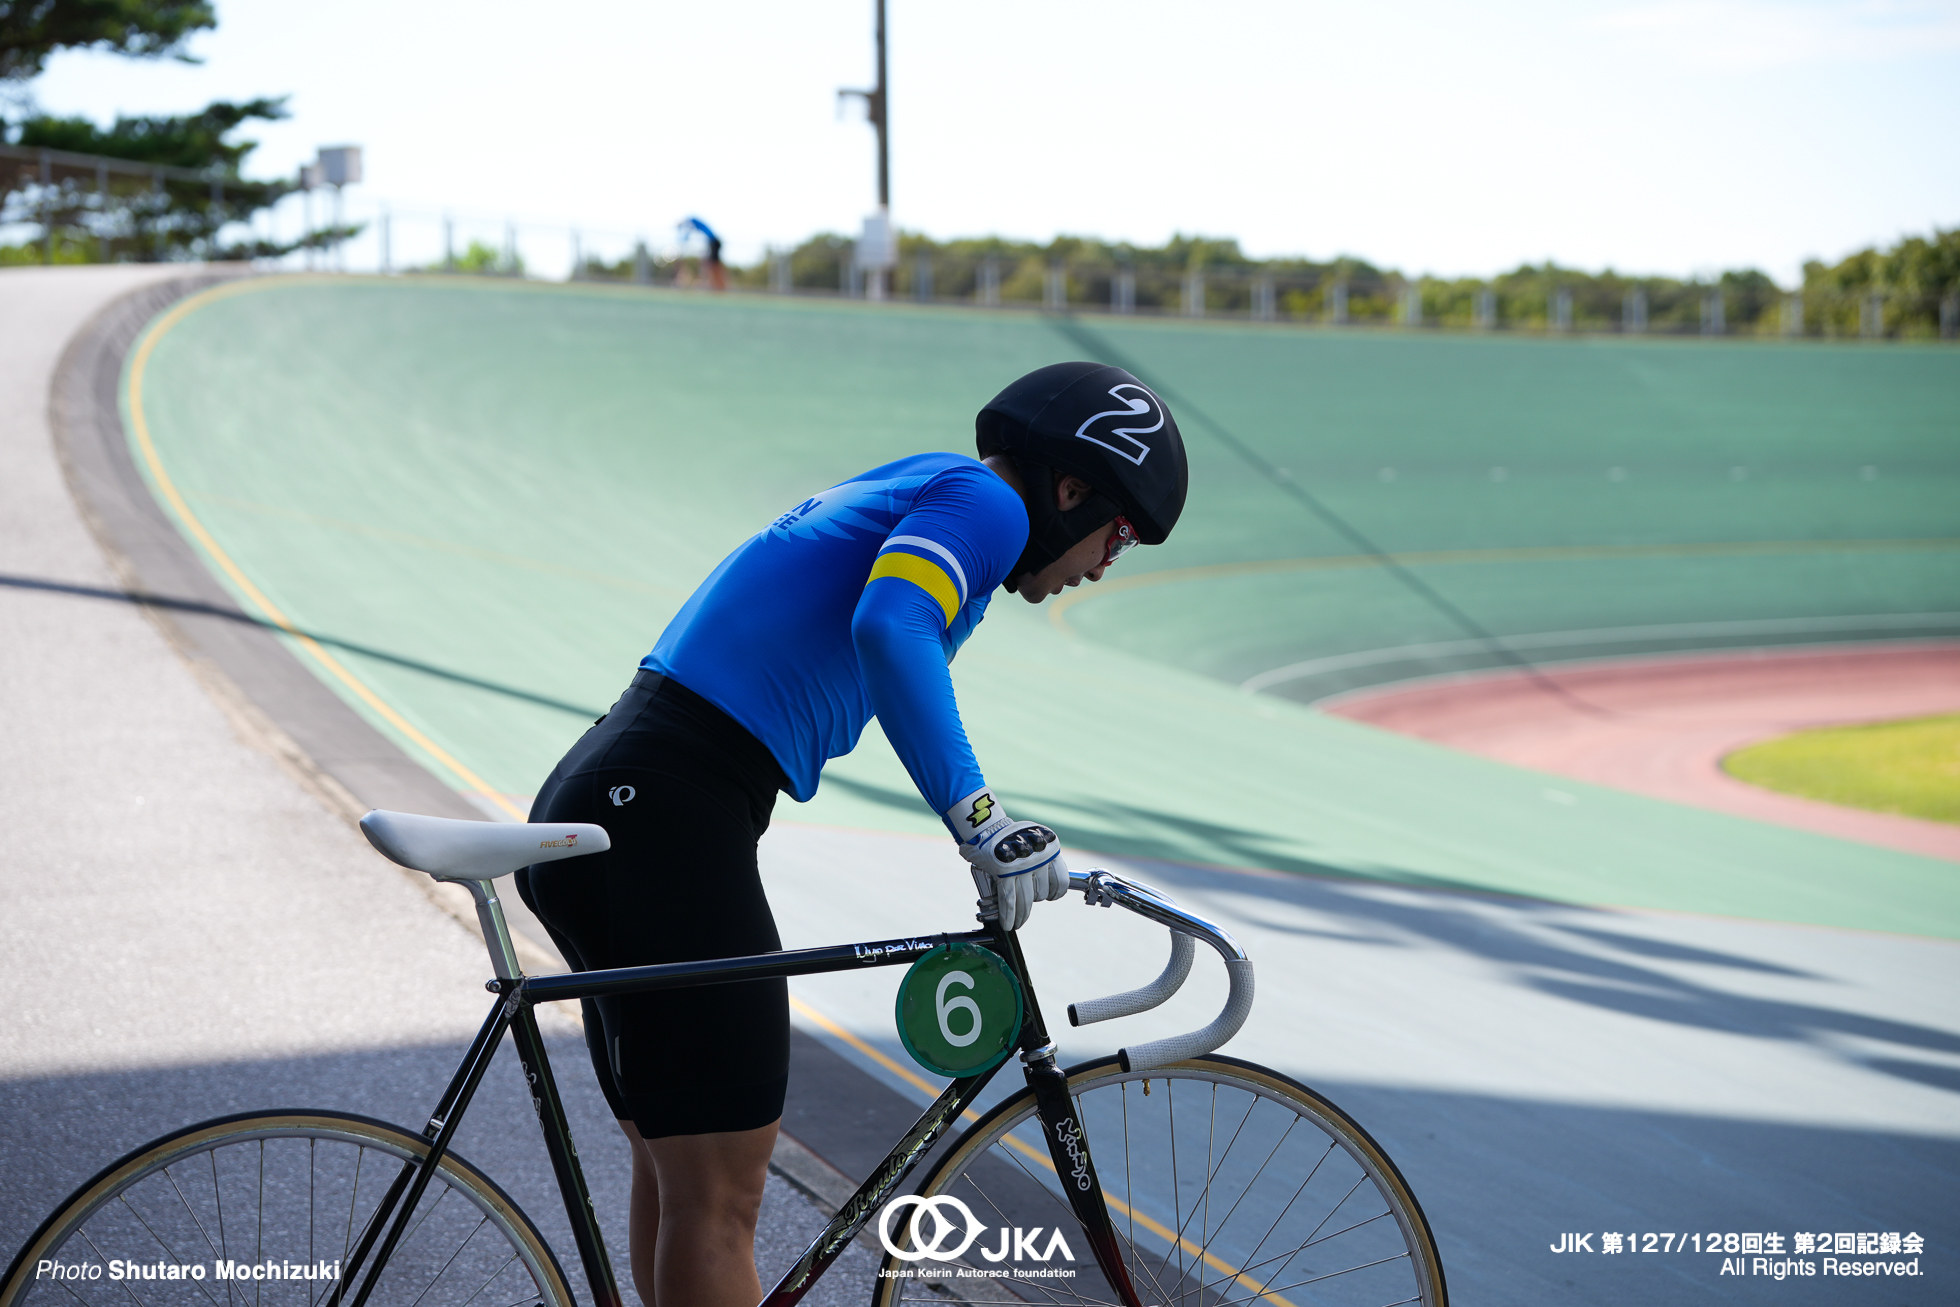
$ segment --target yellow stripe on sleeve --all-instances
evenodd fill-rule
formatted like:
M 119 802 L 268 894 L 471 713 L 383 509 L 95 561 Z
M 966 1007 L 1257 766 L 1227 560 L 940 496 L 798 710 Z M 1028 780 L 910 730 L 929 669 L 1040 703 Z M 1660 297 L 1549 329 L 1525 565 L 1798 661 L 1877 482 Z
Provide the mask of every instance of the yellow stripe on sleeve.
M 879 555 L 867 579 L 867 585 L 883 576 L 909 581 L 926 591 L 942 608 L 949 628 L 960 607 L 957 590 L 948 574 L 936 564 L 913 554 L 894 551 Z

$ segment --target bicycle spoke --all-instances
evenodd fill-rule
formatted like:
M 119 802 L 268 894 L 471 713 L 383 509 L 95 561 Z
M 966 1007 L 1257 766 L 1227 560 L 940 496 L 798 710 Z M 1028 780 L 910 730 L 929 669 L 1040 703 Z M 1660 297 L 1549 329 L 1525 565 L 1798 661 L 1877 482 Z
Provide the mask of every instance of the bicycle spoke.
M 1172 1230 L 1182 1230 L 1181 1204 L 1177 1157 L 1177 1136 L 1175 1110 L 1174 1081 L 1166 1076 L 1163 1080 L 1168 1107 L 1171 1168 Z M 1173 1238 L 1172 1251 L 1177 1259 L 1179 1275 L 1176 1283 L 1181 1283 L 1187 1274 L 1184 1262 L 1184 1252 L 1182 1240 Z
M 1243 1188 L 1222 1220 L 1219 1229 L 1223 1230 L 1237 1212 L 1240 1206 L 1265 1174 L 1273 1158 L 1291 1135 L 1294 1129 L 1299 1123 L 1300 1118 L 1295 1118 L 1289 1122 L 1285 1130 Z M 1291 1206 L 1290 1200 L 1287 1207 L 1282 1210 L 1266 1233 L 1247 1255 L 1248 1259 L 1256 1258 L 1266 1239 L 1277 1226 Z M 1250 1118 L 1252 1108 L 1256 1106 L 1259 1100 L 1254 1098 L 1248 1107 L 1246 1115 L 1241 1121 L 1240 1128 L 1242 1130 L 1246 1120 Z M 1238 1137 L 1235 1133 L 1234 1145 Z M 1231 1152 L 1228 1146 L 1227 1155 Z M 1221 1157 L 1221 1169 L 1223 1164 Z
M 307 1206 L 308 1228 L 308 1263 L 314 1262 L 315 1238 L 317 1140 L 309 1138 L 307 1142 L 308 1201 Z M 307 1307 L 313 1307 L 314 1291 L 310 1285 L 305 1291 Z
M 133 1154 L 124 1178 L 99 1195 L 80 1194 L 81 1207 L 51 1217 L 60 1233 L 45 1254 L 105 1266 L 110 1254 L 145 1272 L 95 1283 L 55 1281 L 10 1299 L 18 1307 L 253 1307 L 314 1307 L 346 1286 L 319 1272 L 332 1256 L 334 1225 L 350 1248 L 374 1222 L 361 1214 L 378 1195 L 362 1191 L 388 1175 L 388 1167 L 368 1167 L 369 1152 L 412 1166 L 425 1142 L 405 1130 L 325 1112 L 311 1119 L 279 1115 L 211 1123 L 154 1142 L 155 1160 Z M 444 1165 L 431 1176 L 432 1188 L 412 1213 L 400 1210 L 404 1234 L 378 1272 L 376 1307 L 569 1307 L 568 1286 L 557 1277 L 548 1248 L 523 1215 L 472 1174 Z M 185 1273 L 234 1259 L 241 1275 L 222 1275 L 223 1287 Z
M 1213 1167 L 1210 1160 L 1212 1140 L 1208 1135 L 1206 1172 L 1207 1178 L 1203 1198 L 1204 1221 L 1201 1226 L 1201 1242 L 1198 1248 L 1195 1268 L 1198 1272 L 1200 1302 L 1202 1301 L 1205 1285 L 1204 1277 L 1205 1255 L 1209 1252 L 1213 1236 L 1217 1232 L 1209 1228 L 1209 1207 L 1210 1191 L 1231 1150 L 1258 1100 L 1255 1096 L 1249 1104 L 1225 1152 L 1218 1157 L 1217 1166 Z M 1189 1220 L 1198 1216 L 1200 1210 L 1195 1206 L 1193 1212 L 1175 1232 L 1180 1243 L 1185 1242 L 1185 1235 Z M 1210 1130 L 1215 1133 L 1217 1087 L 1215 1083 L 1212 1087 L 1212 1109 Z M 1184 1283 L 1182 1276 L 1177 1284 Z
M 969 1173 L 963 1177 L 964 1183 L 977 1193 L 1005 1228 L 1014 1224 L 1009 1214 L 973 1174 Z M 1060 1207 L 1066 1219 L 1072 1227 L 1079 1228 L 1079 1223 L 1066 1203 L 1040 1182 L 1034 1173 L 1016 1159 L 1023 1173 L 1040 1187 L 1041 1191 Z M 1013 1281 L 1016 1287 L 1051 1295 L 1056 1293 L 1052 1286 L 1039 1282 Z M 1087 1302 L 1072 1285 L 1068 1285 L 1068 1293 L 1076 1302 Z
M 1385 1217 L 1391 1216 L 1392 1212 L 1385 1210 L 1327 1236 L 1323 1239 L 1314 1240 L 1302 1245 L 1302 1248 L 1313 1247 L 1381 1220 Z
M 1205 1232 L 1204 1242 L 1199 1251 L 1200 1270 L 1199 1275 L 1199 1292 L 1201 1301 L 1206 1288 L 1202 1268 L 1216 1238 L 1230 1222 L 1232 1217 L 1263 1176 L 1280 1148 L 1291 1135 L 1301 1118 L 1295 1116 L 1255 1171 L 1250 1179 L 1245 1182 L 1237 1197 L 1217 1226 Z M 1225 1165 L 1243 1132 L 1252 1112 L 1260 1100 L 1253 1095 L 1224 1152 L 1219 1155 L 1216 1167 L 1209 1171 L 1205 1192 L 1205 1200 L 1208 1207 L 1211 1189 L 1223 1172 Z M 1311 1178 L 1311 1173 L 1308 1179 L 1289 1201 L 1260 1240 L 1246 1256 L 1248 1262 L 1256 1258 L 1266 1239 L 1278 1225 Z M 1252 1266 L 1241 1265 L 1232 1272 L 1232 1279 L 1244 1278 Z M 1222 1274 L 1226 1274 L 1223 1263 L 1215 1258 L 1211 1264 Z M 1214 1288 L 1223 1281 L 1213 1283 Z M 1251 1282 L 1257 1288 L 1258 1281 Z
M 1073 1221 L 1074 1214 L 1064 1198 L 1054 1193 L 1028 1165 L 1025 1161 L 1012 1153 L 1006 1154 L 1016 1167 Z M 966 1180 L 977 1189 L 978 1183 L 969 1175 Z
M 513 1250 L 510 1257 L 497 1267 L 487 1279 L 461 1303 L 456 1307 L 465 1307 L 472 1302 L 488 1288 L 515 1262 L 519 1259 L 519 1254 Z
M 203 1222 L 187 1199 L 177 1181 L 176 1175 L 167 1166 L 162 1173 L 171 1185 L 181 1203 L 197 1228 L 199 1234 L 204 1240 L 207 1247 L 217 1256 L 218 1252 L 216 1245 L 212 1243 L 209 1233 Z
M 1004 1229 L 1014 1223 L 1008 1213 L 986 1190 L 975 1176 L 969 1173 L 964 1178 L 965 1183 L 972 1188 L 999 1219 Z M 1058 1205 L 1069 1222 L 1075 1224 L 1074 1212 L 1045 1185 L 1017 1158 L 1016 1163 L 1027 1177 L 1040 1188 L 1041 1192 Z M 974 1269 L 981 1269 L 968 1262 L 968 1266 Z M 1046 1286 L 1028 1286 L 1039 1287 L 1045 1290 Z
M 1244 1304 L 1256 1301 L 1259 1297 L 1275 1294 L 1321 1282 L 1334 1277 L 1408 1258 L 1409 1254 L 1405 1251 L 1396 1255 L 1344 1270 L 1301 1280 L 1276 1288 L 1269 1288 L 1262 1294 L 1257 1294 L 1241 1299 L 1223 1301 L 1213 1307 L 1240 1307 Z M 1401 1299 L 1401 1303 L 1420 1300 L 1420 1293 L 1413 1298 Z M 1400 1307 L 1398 1303 L 1390 1307 Z
M 1284 1254 L 1276 1254 L 1262 1263 L 1253 1263 L 1241 1268 L 1241 1276 L 1249 1277 L 1248 1273 L 1262 1269 L 1267 1266 L 1278 1266 L 1274 1278 L 1283 1273 L 1286 1265 L 1312 1245 L 1305 1245 Z M 1363 1263 L 1325 1272 L 1309 1281 L 1299 1283 L 1318 1283 L 1396 1260 L 1396 1256 Z M 1283 1292 L 1283 1289 L 1275 1289 L 1268 1286 L 1259 1289 L 1253 1294 L 1254 1298 L 1262 1297 Z M 1381 1218 L 1377 1216 L 1359 1224 L 1365 1225 Z M 1407 1257 L 1408 1253 L 1404 1250 L 1398 1257 Z M 1253 1281 L 1253 1285 L 1257 1286 L 1257 1281 Z M 1339 1237 L 1335 1235 L 1328 1238 Z
M 81 1235 L 99 1261 L 106 1264 L 109 1259 L 103 1255 L 100 1249 L 86 1231 L 81 1231 Z M 117 1284 L 137 1307 L 142 1307 L 141 1300 L 137 1298 L 126 1281 L 122 1281 Z
M 118 1195 L 118 1201 L 144 1228 L 177 1266 L 188 1265 L 172 1246 L 157 1233 L 150 1223 L 128 1200 L 127 1195 Z M 215 1300 L 205 1291 L 201 1282 L 193 1280 L 201 1294 L 215 1306 Z
M 1122 1110 L 1122 1130 L 1124 1146 L 1125 1174 L 1125 1185 L 1124 1190 L 1129 1229 L 1129 1245 L 1135 1249 L 1135 1206 L 1130 1200 L 1135 1194 L 1132 1173 L 1129 1121 L 1128 1081 L 1119 1082 L 1119 1094 Z
M 1070 1095 L 1096 1156 L 1108 1162 L 1110 1217 L 1141 1302 L 1166 1307 L 1361 1307 L 1425 1301 L 1442 1288 L 1428 1231 L 1399 1177 L 1375 1163 L 1358 1126 L 1324 1101 L 1270 1072 L 1199 1060 L 1166 1072 L 1125 1074 L 1112 1067 L 1075 1076 Z M 1003 1141 L 1032 1111 L 1032 1105 L 1016 1119 L 1002 1119 L 927 1179 L 920 1193 L 965 1193 L 985 1221 L 1028 1220 L 1020 1190 L 979 1183 L 972 1163 L 999 1150 L 1023 1182 L 1041 1183 L 1058 1206 L 1066 1202 L 1049 1187 L 1057 1177 L 1009 1153 Z M 1081 1282 L 1006 1281 L 998 1293 L 968 1300 L 964 1287 L 913 1281 L 877 1301 L 945 1302 L 944 1294 L 979 1303 L 1019 1296 L 1050 1304 L 1102 1303 L 1105 1297 Z M 1146 1079 L 1153 1095 L 1139 1098 L 1130 1092 Z M 1120 1142 L 1124 1160 L 1119 1177 L 1113 1160 Z M 1166 1184 L 1170 1190 L 1167 1208 L 1157 1206 Z
M 1206 1173 L 1207 1181 L 1202 1195 L 1201 1244 L 1200 1255 L 1197 1260 L 1199 1303 L 1203 1303 L 1205 1284 L 1205 1261 L 1202 1253 L 1209 1248 L 1211 1239 L 1209 1216 L 1211 1182 L 1216 1174 L 1212 1160 L 1215 1144 L 1217 1105 L 1217 1086 L 1214 1082 L 1211 1088 L 1207 1127 Z
M 1054 1194 L 1045 1184 L 1041 1184 L 1039 1177 L 1017 1158 L 1017 1164 L 1030 1180 L 1039 1185 L 1044 1193 L 1048 1195 L 1060 1208 L 1072 1228 L 1080 1229 L 1080 1225 L 1073 1210 L 1063 1198 Z M 1140 1257 L 1133 1255 L 1125 1263 L 1133 1270 L 1140 1268 L 1158 1290 L 1161 1297 L 1162 1290 L 1155 1272 Z M 978 1189 L 978 1183 L 969 1175 L 967 1181 Z M 1134 1243 L 1131 1247 L 1134 1253 Z
M 411 1228 L 407 1230 L 397 1245 L 397 1252 L 407 1248 L 412 1242 L 415 1236 L 433 1215 L 435 1211 L 453 1190 L 445 1186 L 434 1203 L 429 1204 Z
M 464 1238 L 447 1260 L 437 1270 L 429 1282 L 411 1303 L 409 1307 L 418 1307 L 422 1301 L 476 1236 L 488 1222 L 488 1217 L 481 1218 L 468 1237 Z M 448 1192 L 445 1188 L 445 1197 Z
M 205 1153 L 211 1169 L 213 1195 L 219 1232 L 220 1257 L 228 1259 L 229 1255 L 228 1236 L 225 1227 L 222 1191 L 217 1172 L 216 1151 L 212 1151 Z M 231 1303 L 236 1293 L 235 1282 L 227 1281 L 225 1297 L 227 1304 Z
M 1319 1232 L 1345 1204 L 1368 1178 L 1367 1174 L 1364 1172 L 1327 1214 L 1308 1236 L 1302 1247 L 1311 1246 Z

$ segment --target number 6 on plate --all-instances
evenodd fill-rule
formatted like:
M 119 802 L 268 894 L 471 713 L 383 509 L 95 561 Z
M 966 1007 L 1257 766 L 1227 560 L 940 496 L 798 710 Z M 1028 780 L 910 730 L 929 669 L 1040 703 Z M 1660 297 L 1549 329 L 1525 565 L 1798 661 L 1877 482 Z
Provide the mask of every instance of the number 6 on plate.
M 996 953 L 973 943 L 936 947 L 913 964 L 899 985 L 894 1011 L 898 1034 L 908 1053 L 924 1068 L 944 1077 L 959 1078 L 979 1074 L 1001 1063 L 1013 1049 L 1024 1016 L 1024 1002 L 1020 984 Z

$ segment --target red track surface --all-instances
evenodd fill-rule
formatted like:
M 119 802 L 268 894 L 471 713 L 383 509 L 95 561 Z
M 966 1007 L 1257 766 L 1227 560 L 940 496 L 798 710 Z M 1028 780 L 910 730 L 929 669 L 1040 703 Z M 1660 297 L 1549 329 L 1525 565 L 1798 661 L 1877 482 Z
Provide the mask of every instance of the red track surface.
M 1354 693 L 1318 706 L 1337 715 L 1530 768 L 1657 797 L 1929 856 L 1960 861 L 1960 826 L 1853 809 L 1770 792 L 1735 780 L 1720 769 L 1721 758 L 1744 745 L 1803 729 L 1960 711 L 1960 643 L 1917 643 L 1798 651 L 1755 651 L 1565 665 L 1547 671 L 1585 709 L 1517 672 L 1481 673 Z

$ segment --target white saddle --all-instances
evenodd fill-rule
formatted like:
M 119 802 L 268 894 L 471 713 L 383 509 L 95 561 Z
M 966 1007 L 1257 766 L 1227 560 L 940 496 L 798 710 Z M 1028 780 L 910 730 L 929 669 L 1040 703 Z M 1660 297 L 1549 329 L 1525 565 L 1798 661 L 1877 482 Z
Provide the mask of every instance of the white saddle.
M 370 844 L 392 861 L 444 881 L 488 881 L 530 865 L 609 850 L 610 844 L 606 830 L 594 824 L 570 823 L 521 824 L 441 818 L 375 809 L 367 813 L 359 823 Z

